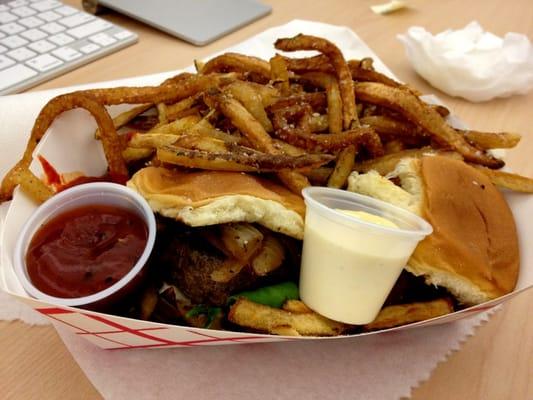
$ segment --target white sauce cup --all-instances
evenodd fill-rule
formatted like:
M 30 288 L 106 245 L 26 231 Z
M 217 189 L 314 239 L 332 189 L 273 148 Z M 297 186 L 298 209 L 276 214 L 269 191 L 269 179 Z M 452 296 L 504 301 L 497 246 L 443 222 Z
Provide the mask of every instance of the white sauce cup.
M 300 296 L 303 302 L 316 312 L 330 319 L 350 324 L 364 324 L 372 322 L 378 314 L 397 279 L 419 241 L 432 232 L 432 226 L 417 215 L 379 200 L 369 197 L 342 190 L 320 187 L 313 187 L 302 190 L 307 209 L 306 213 L 302 260 L 300 275 Z M 348 210 L 361 211 L 385 218 L 393 222 L 398 228 L 382 226 L 348 215 L 337 210 Z

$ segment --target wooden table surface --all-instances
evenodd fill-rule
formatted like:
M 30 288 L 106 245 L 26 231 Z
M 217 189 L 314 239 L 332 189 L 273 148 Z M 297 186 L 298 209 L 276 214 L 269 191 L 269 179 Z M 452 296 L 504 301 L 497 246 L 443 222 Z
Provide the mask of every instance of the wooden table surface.
M 47 89 L 77 84 L 115 79 L 172 70 L 189 65 L 193 59 L 209 55 L 273 26 L 283 24 L 295 18 L 313 20 L 350 27 L 366 42 L 401 80 L 411 83 L 425 93 L 436 93 L 469 125 L 480 130 L 507 131 L 519 132 L 524 135 L 521 144 L 508 155 L 508 164 L 516 171 L 533 177 L 533 164 L 527 160 L 533 149 L 533 130 L 532 126 L 533 92 L 528 95 L 476 104 L 450 97 L 431 87 L 415 74 L 404 55 L 403 47 L 394 36 L 413 25 L 420 25 L 434 33 L 450 28 L 460 28 L 473 20 L 479 21 L 484 28 L 498 35 L 511 31 L 523 33 L 533 39 L 533 3 L 529 0 L 485 0 L 407 1 L 410 8 L 387 16 L 374 15 L 369 8 L 375 1 L 362 0 L 300 1 L 269 0 L 273 8 L 272 14 L 205 47 L 195 47 L 122 16 L 110 12 L 102 16 L 139 33 L 139 43 L 39 86 L 34 89 Z M 533 399 L 533 314 L 531 310 L 533 291 L 531 290 L 508 302 L 498 313 L 445 362 L 438 365 L 429 379 L 413 392 L 412 399 Z M 52 327 L 32 327 L 20 322 L 4 322 L 0 323 L 0 397 L 12 399 L 97 399 L 101 396 L 87 379 L 64 346 Z M 66 0 L 78 8 L 79 1 Z

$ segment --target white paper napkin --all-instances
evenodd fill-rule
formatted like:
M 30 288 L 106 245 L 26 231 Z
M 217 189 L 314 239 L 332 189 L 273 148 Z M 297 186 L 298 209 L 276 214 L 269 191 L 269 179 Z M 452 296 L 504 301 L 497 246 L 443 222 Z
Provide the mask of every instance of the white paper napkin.
M 451 352 L 458 349 L 463 341 L 474 332 L 475 327 L 487 320 L 489 314 L 485 313 L 469 319 L 444 325 L 390 334 L 384 334 L 344 341 L 217 346 L 190 349 L 108 351 L 102 350 L 58 326 L 59 333 L 75 359 L 95 386 L 106 399 L 170 398 L 219 399 L 223 398 L 272 399 L 392 399 L 409 395 L 410 389 L 429 377 L 431 370 Z M 0 161 L 0 178 L 21 154 L 35 117 L 47 100 L 55 95 L 73 89 L 69 88 L 0 98 L 0 148 L 7 150 Z M 283 26 L 270 29 L 228 50 L 252 54 L 267 58 L 275 53 L 272 44 L 276 38 L 303 32 L 325 37 L 336 43 L 349 58 L 374 57 L 377 69 L 386 73 L 390 72 L 360 38 L 347 28 L 312 22 L 295 20 Z M 34 312 L 0 295 L 0 319 L 19 318 L 35 324 Z M 104 85 L 137 85 L 158 83 L 173 73 L 169 73 L 105 83 Z
M 404 44 L 407 56 L 416 71 L 433 86 L 452 96 L 458 96 L 474 102 L 489 100 L 496 97 L 504 97 L 516 94 L 524 94 L 533 88 L 533 46 L 526 35 L 510 32 L 502 38 L 485 31 L 475 20 L 462 29 L 456 30 L 447 30 L 434 36 L 421 27 L 412 27 L 404 34 L 398 35 L 398 39 Z

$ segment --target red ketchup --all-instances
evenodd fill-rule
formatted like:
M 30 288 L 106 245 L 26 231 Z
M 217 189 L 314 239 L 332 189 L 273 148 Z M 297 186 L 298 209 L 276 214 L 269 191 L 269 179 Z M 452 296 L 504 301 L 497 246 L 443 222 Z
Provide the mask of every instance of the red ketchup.
M 127 274 L 135 264 L 143 252 L 147 242 L 148 231 L 145 222 L 137 215 L 125 209 L 103 205 L 90 205 L 71 210 L 57 216 L 43 225 L 32 238 L 26 256 L 26 261 L 29 278 L 40 291 L 56 297 L 69 298 L 88 296 L 108 288 Z

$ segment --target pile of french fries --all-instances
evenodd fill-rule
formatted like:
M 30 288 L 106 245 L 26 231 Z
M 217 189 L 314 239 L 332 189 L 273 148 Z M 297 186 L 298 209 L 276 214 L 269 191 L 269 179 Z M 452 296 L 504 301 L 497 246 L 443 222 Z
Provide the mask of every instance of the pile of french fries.
M 40 203 L 53 195 L 57 189 L 32 174 L 28 169 L 35 147 L 55 118 L 64 111 L 82 107 L 93 115 L 98 125 L 95 136 L 101 140 L 109 167 L 108 180 L 124 183 L 137 166 L 150 164 L 173 168 L 217 170 L 267 174 L 298 194 L 307 186 L 316 185 L 344 188 L 351 171 L 365 172 L 375 170 L 383 175 L 393 170 L 399 160 L 405 157 L 420 157 L 426 154 L 438 154 L 463 160 L 485 172 L 496 185 L 518 191 L 533 193 L 533 179 L 499 171 L 505 163 L 491 154 L 490 149 L 515 147 L 521 135 L 506 132 L 494 133 L 455 129 L 447 121 L 449 110 L 443 106 L 424 103 L 416 89 L 396 81 L 375 70 L 371 59 L 345 60 L 340 50 L 326 39 L 302 34 L 277 40 L 274 45 L 281 53 L 268 60 L 232 53 L 225 53 L 206 62 L 195 61 L 196 73 L 182 73 L 167 80 L 158 86 L 83 90 L 55 97 L 43 108 L 35 123 L 23 159 L 5 176 L 0 189 L 0 201 L 9 200 L 17 184 Z M 338 324 L 329 325 L 323 330 L 308 327 L 309 310 L 286 308 L 265 311 L 242 300 L 233 306 L 229 316 L 244 326 L 273 333 L 308 334 L 338 334 L 345 330 Z M 254 324 L 242 322 L 239 316 L 250 313 L 281 321 L 278 325 L 265 323 L 265 318 Z M 131 104 L 132 108 L 114 118 L 110 117 L 106 105 Z M 288 52 L 308 50 L 319 53 L 306 58 L 290 58 Z M 410 314 L 409 318 L 395 317 L 394 325 L 413 321 L 412 314 L 403 309 L 393 315 Z M 436 316 L 425 309 L 414 320 Z M 437 315 L 451 311 L 439 303 Z M 313 315 L 319 326 L 324 321 Z M 377 322 L 367 329 L 375 329 Z

